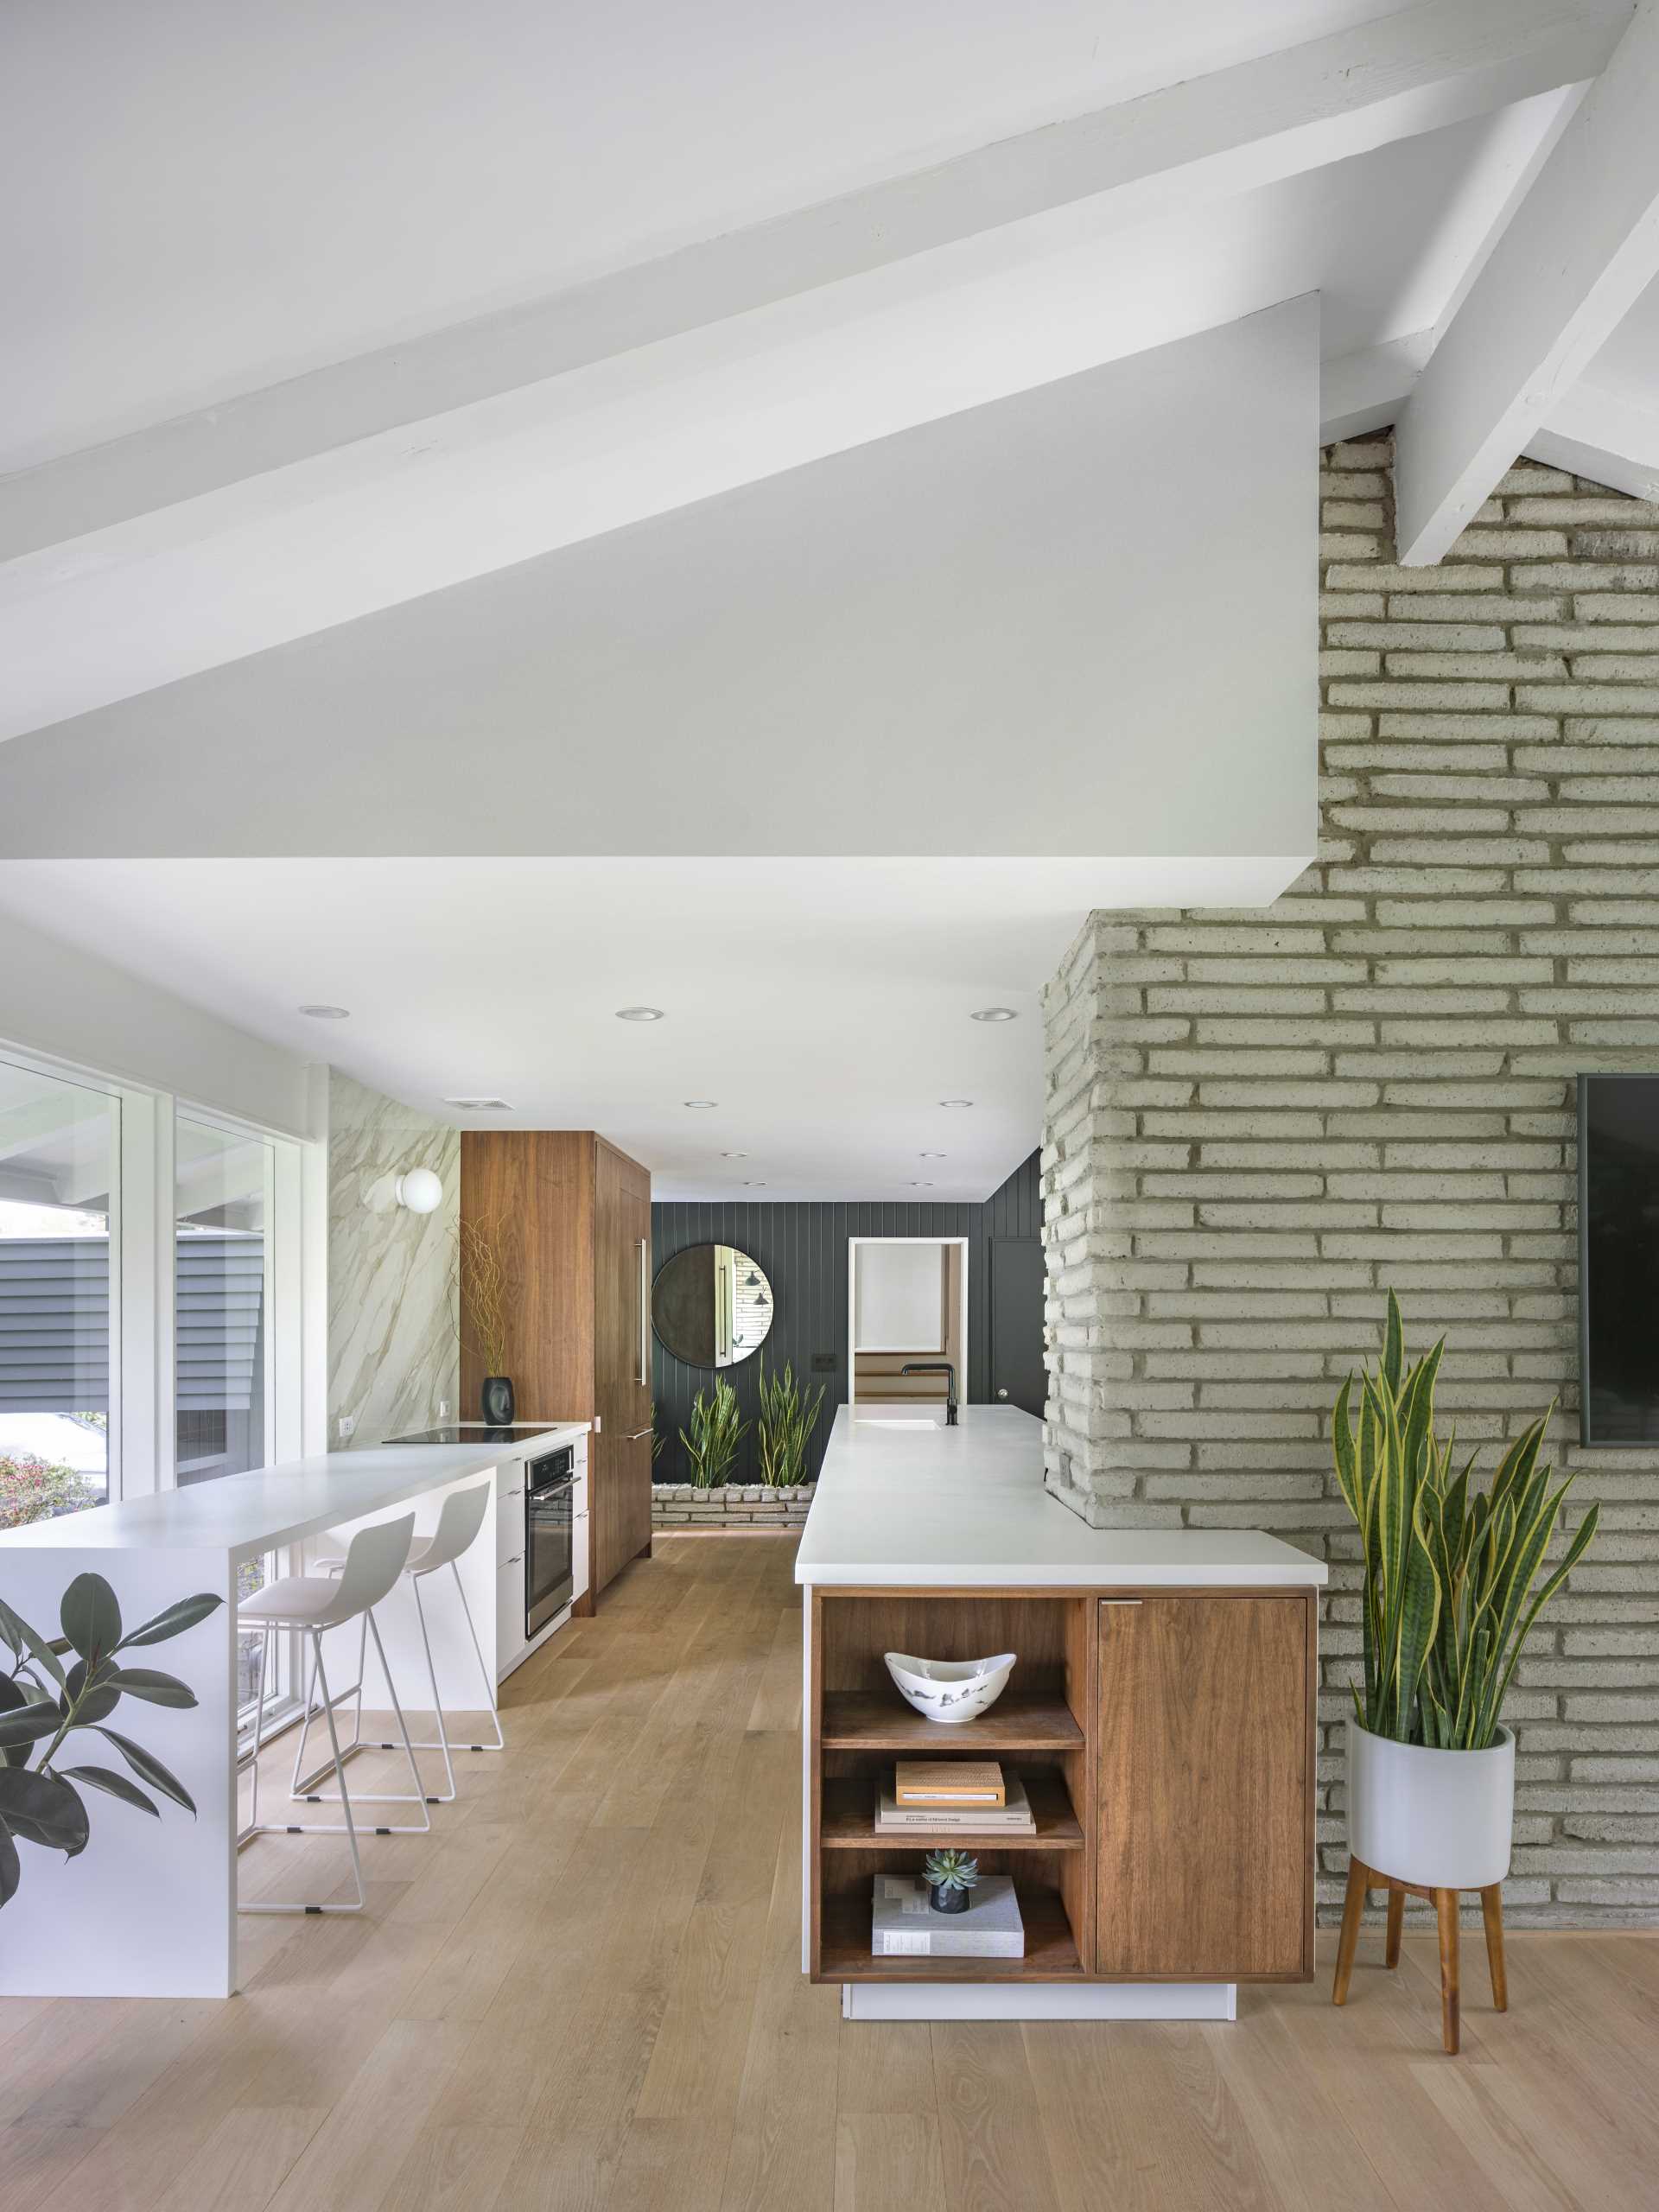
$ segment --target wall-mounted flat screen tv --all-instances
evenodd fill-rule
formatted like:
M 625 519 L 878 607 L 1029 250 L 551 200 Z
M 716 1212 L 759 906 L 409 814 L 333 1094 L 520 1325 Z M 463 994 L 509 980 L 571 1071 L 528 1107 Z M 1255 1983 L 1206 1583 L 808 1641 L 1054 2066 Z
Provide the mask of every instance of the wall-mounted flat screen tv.
M 1585 1446 L 1659 1443 L 1659 1075 L 1582 1075 L 1578 1079 L 1581 1433 Z

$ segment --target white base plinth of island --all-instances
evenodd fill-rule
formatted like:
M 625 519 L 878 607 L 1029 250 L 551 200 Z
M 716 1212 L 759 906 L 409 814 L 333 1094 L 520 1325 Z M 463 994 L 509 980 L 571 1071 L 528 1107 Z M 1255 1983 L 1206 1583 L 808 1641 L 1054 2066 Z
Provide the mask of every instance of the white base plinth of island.
M 842 1985 L 842 2014 L 849 2020 L 1006 2020 L 1231 2021 L 1236 2018 L 1236 1985 L 1232 1983 L 1152 1984 L 1096 1983 L 1079 1987 L 1050 1984 L 984 1983 L 865 1983 Z

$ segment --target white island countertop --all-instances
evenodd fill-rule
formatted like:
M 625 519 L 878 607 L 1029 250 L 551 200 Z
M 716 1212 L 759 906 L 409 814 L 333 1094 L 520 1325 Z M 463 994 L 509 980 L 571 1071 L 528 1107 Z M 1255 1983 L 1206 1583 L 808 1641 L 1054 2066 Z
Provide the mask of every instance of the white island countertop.
M 551 1425 L 544 1430 L 448 1445 L 384 1445 L 351 1452 L 323 1453 L 35 1522 L 0 1535 L 0 1561 L 13 1548 L 102 1551 L 226 1551 L 238 1559 L 253 1556 L 405 1503 L 442 1486 L 585 1435 L 590 1423 L 583 1421 Z
M 796 1579 L 802 1585 L 905 1587 L 1096 1586 L 1319 1586 L 1328 1580 L 1325 1563 L 1269 1535 L 1251 1529 L 1093 1529 L 1043 1488 L 1042 1423 L 1015 1408 L 963 1405 L 955 1429 L 912 1403 L 840 1408 L 797 1557 Z

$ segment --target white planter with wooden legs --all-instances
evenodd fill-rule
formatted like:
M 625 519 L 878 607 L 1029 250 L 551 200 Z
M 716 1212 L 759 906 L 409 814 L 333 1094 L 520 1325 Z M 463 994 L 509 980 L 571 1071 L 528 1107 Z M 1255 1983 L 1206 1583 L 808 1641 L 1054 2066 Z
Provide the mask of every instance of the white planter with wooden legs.
M 1387 1966 L 1397 1964 L 1405 1896 L 1415 1895 L 1435 1905 L 1439 1920 L 1444 2046 L 1454 2054 L 1459 2044 L 1459 1896 L 1463 1890 L 1477 1890 L 1481 1894 L 1495 2009 L 1507 2010 L 1501 1914 L 1501 1886 L 1510 1862 L 1515 1779 L 1515 1745 L 1512 1732 L 1501 1726 L 1491 1746 L 1479 1751 L 1446 1751 L 1402 1743 L 1374 1734 L 1351 1717 L 1347 1725 L 1347 1789 L 1351 1862 L 1333 1993 L 1336 2004 L 1345 2001 L 1363 1911 L 1372 1888 L 1388 1891 Z

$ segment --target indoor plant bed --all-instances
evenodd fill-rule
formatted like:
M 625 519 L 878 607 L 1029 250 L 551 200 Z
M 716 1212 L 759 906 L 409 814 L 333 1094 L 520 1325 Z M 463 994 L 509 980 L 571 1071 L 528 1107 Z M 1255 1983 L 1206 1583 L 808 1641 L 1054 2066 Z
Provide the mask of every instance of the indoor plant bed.
M 1458 1910 L 1461 1890 L 1481 1891 L 1496 2007 L 1506 2009 L 1499 1886 L 1510 1866 L 1516 1744 L 1498 1716 L 1522 1647 L 1540 1614 L 1594 1537 L 1599 1510 L 1587 1512 L 1541 1588 L 1534 1591 L 1572 1476 L 1554 1487 L 1540 1457 L 1553 1406 L 1506 1449 L 1486 1491 L 1474 1481 L 1474 1454 L 1453 1474 L 1454 1440 L 1440 1446 L 1434 1434 L 1433 1392 L 1444 1339 L 1407 1370 L 1398 1300 L 1390 1292 L 1382 1366 L 1361 1376 L 1357 1427 L 1351 1417 L 1354 1377 L 1344 1382 L 1334 1411 L 1333 1443 L 1338 1481 L 1361 1533 L 1364 1683 L 1348 1725 L 1348 1808 L 1351 1864 L 1332 1999 L 1344 2002 L 1365 1897 L 1373 1886 L 1389 1891 L 1387 1964 L 1397 1962 L 1404 1896 L 1415 1893 L 1435 1904 L 1440 1925 L 1444 2047 L 1459 2049 Z

